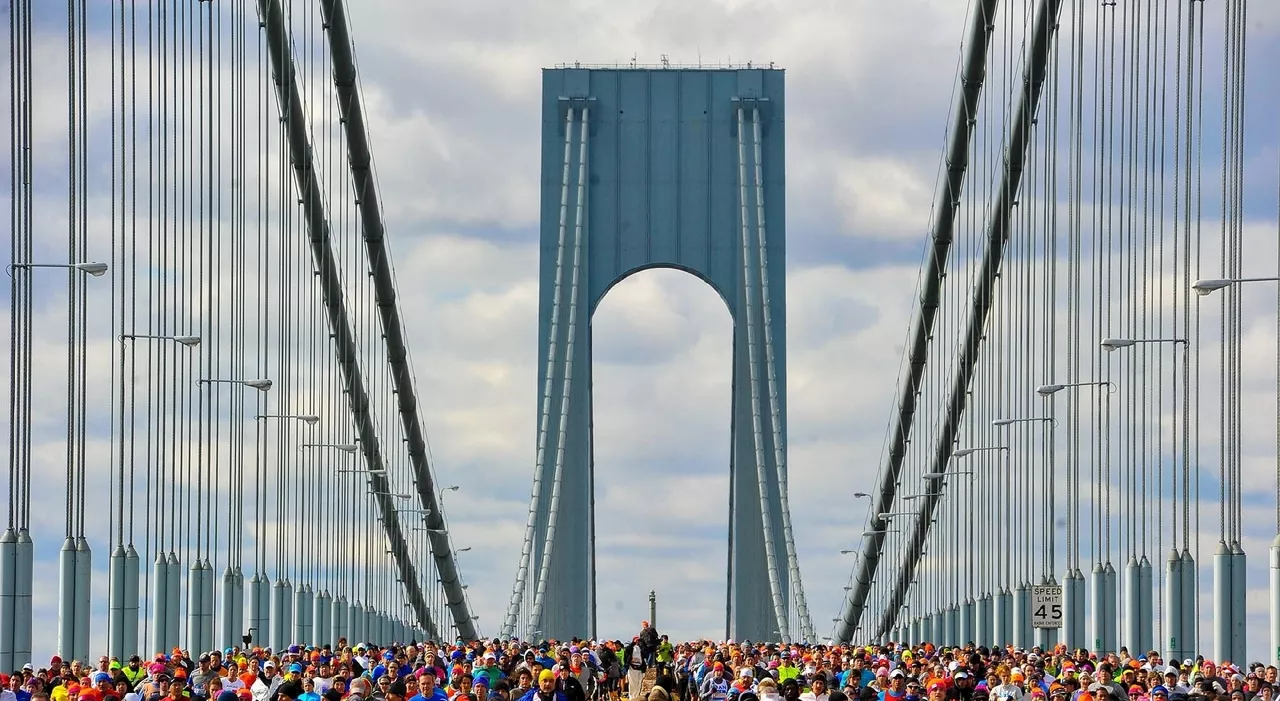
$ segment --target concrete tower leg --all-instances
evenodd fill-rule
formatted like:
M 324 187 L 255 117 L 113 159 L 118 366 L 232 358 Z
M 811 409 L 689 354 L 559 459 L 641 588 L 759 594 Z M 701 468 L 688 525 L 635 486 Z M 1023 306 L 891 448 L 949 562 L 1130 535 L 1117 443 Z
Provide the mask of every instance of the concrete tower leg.
M 1139 562 L 1135 556 L 1131 556 L 1124 566 L 1123 588 L 1124 592 L 1123 603 L 1123 620 L 1121 645 L 1127 647 L 1133 655 L 1137 655 L 1142 648 L 1141 623 L 1142 608 L 1141 597 L 1141 572 Z
M 142 650 L 139 644 L 140 614 L 140 580 L 141 568 L 140 557 L 134 545 L 130 543 L 126 548 L 125 565 L 125 603 L 123 620 L 123 634 L 124 642 L 123 647 L 125 655 L 141 654 Z
M 14 663 L 17 580 L 17 531 L 8 527 L 0 537 L 0 669 L 13 670 L 17 668 Z
M 345 595 L 339 595 L 333 599 L 330 621 L 331 625 L 330 632 L 324 640 L 335 642 L 341 638 L 347 637 L 350 643 L 347 610 L 347 599 Z
M 1232 613 L 1232 641 L 1231 660 L 1239 662 L 1248 659 L 1246 647 L 1248 627 L 1246 623 L 1247 614 L 1246 609 L 1246 556 L 1239 542 L 1232 543 L 1231 607 Z
M 1232 575 L 1232 553 L 1225 542 L 1220 541 L 1213 555 L 1213 622 L 1214 628 L 1213 649 L 1213 659 L 1219 661 L 1231 661 L 1234 648 L 1232 638 L 1234 631 L 1232 597 L 1233 592 Z
M 976 642 L 981 646 L 995 646 L 994 606 L 992 594 L 985 594 L 977 601 L 977 617 Z
M 203 650 L 201 644 L 203 636 L 203 619 L 201 615 L 204 604 L 203 600 L 204 592 L 202 563 L 197 559 L 193 559 L 188 575 L 187 584 L 187 619 L 186 623 L 187 639 L 183 647 L 189 650 Z
M 92 552 L 86 537 L 80 536 L 76 540 L 76 570 L 75 593 L 76 599 L 75 608 L 76 628 L 75 632 L 76 648 L 75 658 L 88 660 L 90 652 L 90 617 L 92 598 Z
M 181 593 L 183 568 L 175 552 L 171 550 L 168 554 L 166 589 L 165 595 L 167 599 L 165 629 L 165 644 L 161 649 L 167 654 L 171 648 L 180 645 L 181 617 Z
M 1182 560 L 1176 548 L 1171 551 L 1165 563 L 1165 582 L 1163 614 L 1163 628 L 1165 639 L 1161 642 L 1170 656 L 1179 660 L 1185 659 L 1184 655 L 1182 607 Z
M 57 647 L 58 654 L 65 659 L 75 659 L 76 629 L 75 607 L 76 603 L 76 545 L 73 537 L 67 536 L 59 552 L 59 603 Z
M 959 630 L 960 624 L 960 611 L 958 606 L 953 603 L 947 609 L 944 615 L 945 627 L 945 632 L 944 639 L 947 645 L 954 646 L 960 643 L 960 634 Z
M 1107 612 L 1105 572 L 1103 564 L 1099 562 L 1094 565 L 1089 582 L 1089 588 L 1091 608 L 1090 612 L 1092 643 L 1089 648 L 1100 653 L 1110 651 L 1107 646 Z
M 1013 616 L 1013 594 L 1008 588 L 1001 588 L 995 596 L 994 620 L 995 624 L 995 645 L 1004 646 L 1012 643 L 1014 627 Z
M 1144 652 L 1155 649 L 1154 628 L 1154 607 L 1153 602 L 1155 597 L 1153 566 L 1149 558 L 1144 554 L 1139 561 L 1140 584 L 1139 643 L 1139 649 Z
M 1029 599 L 1026 584 L 1020 584 L 1013 590 L 1012 601 L 1012 627 L 1013 631 L 1012 644 L 1019 648 L 1026 648 L 1030 646 L 1030 641 L 1025 632 L 1030 626 L 1030 612 L 1028 608 Z
M 125 551 L 122 545 L 117 545 L 110 554 L 108 564 L 109 599 L 108 606 L 108 636 L 107 640 L 108 654 L 119 659 L 125 659 L 123 623 L 125 602 Z
M 235 618 L 235 610 L 243 606 L 243 602 L 239 597 L 234 567 L 229 566 L 225 569 L 222 579 L 222 606 L 219 629 L 219 646 L 224 648 L 240 644 L 240 633 L 237 629 Z
M 1182 597 L 1182 641 L 1183 658 L 1194 657 L 1200 647 L 1198 635 L 1198 574 L 1196 570 L 1196 563 L 1189 550 L 1184 548 L 1181 567 L 1182 583 L 1181 589 Z
M 1269 571 L 1269 611 L 1270 639 L 1271 645 L 1267 657 L 1270 664 L 1280 664 L 1280 533 L 1278 533 L 1272 543 L 1269 553 L 1270 560 Z
M 1104 581 L 1105 601 L 1107 606 L 1104 618 L 1106 651 L 1113 652 L 1118 651 L 1118 594 L 1119 590 L 1117 573 L 1112 563 L 1107 562 L 1104 569 Z
M 28 530 L 20 527 L 18 534 L 14 643 L 14 660 L 32 659 L 32 621 L 34 546 L 33 541 Z

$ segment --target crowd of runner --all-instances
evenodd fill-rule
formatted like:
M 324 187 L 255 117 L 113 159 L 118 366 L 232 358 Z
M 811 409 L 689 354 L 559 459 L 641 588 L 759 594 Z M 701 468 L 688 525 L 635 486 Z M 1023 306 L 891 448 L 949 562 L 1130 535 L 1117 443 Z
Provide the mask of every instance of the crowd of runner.
M 1167 660 L 1154 651 L 1134 656 L 1125 651 L 1103 655 L 1059 646 L 1051 650 L 920 645 L 840 646 L 721 641 L 673 643 L 646 623 L 632 640 L 522 642 L 493 640 L 439 644 L 428 642 L 379 647 L 340 639 L 335 645 L 311 646 L 226 648 L 192 656 L 181 648 L 144 660 L 136 655 L 123 661 L 105 656 L 90 664 L 53 657 L 47 666 L 26 665 L 0 678 L 0 701 L 607 701 L 1030 701 L 1271 701 L 1277 691 L 1277 667 L 1258 664 L 1242 667 L 1197 659 Z

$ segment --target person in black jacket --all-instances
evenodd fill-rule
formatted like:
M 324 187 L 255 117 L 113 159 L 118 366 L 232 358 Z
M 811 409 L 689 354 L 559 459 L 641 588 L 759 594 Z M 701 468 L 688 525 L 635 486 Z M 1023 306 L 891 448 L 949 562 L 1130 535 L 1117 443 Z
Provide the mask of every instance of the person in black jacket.
M 628 697 L 632 699 L 639 699 L 641 692 L 641 685 L 648 666 L 647 659 L 644 654 L 643 647 L 640 637 L 636 636 L 630 644 L 626 645 L 622 660 L 626 670 Z
M 965 668 L 959 668 L 953 674 L 953 685 L 947 692 L 947 701 L 973 701 L 973 693 L 975 688 L 975 684 L 973 678 Z
M 567 665 L 561 665 L 557 671 L 557 690 L 563 693 L 568 701 L 586 701 L 586 694 L 584 689 L 579 680 L 570 673 Z
M 654 628 L 648 620 L 642 621 L 642 627 L 639 637 L 642 652 L 646 666 L 651 666 L 655 664 L 655 657 L 660 641 L 660 637 L 655 627 Z

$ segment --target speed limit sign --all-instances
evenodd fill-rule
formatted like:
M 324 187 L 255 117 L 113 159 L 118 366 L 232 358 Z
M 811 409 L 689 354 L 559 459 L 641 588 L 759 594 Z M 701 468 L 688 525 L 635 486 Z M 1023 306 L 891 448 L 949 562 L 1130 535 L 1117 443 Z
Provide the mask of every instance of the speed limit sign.
M 1031 599 L 1032 621 L 1032 627 L 1038 629 L 1058 629 L 1062 627 L 1063 612 L 1062 599 L 1062 587 L 1058 585 L 1041 585 L 1032 587 Z

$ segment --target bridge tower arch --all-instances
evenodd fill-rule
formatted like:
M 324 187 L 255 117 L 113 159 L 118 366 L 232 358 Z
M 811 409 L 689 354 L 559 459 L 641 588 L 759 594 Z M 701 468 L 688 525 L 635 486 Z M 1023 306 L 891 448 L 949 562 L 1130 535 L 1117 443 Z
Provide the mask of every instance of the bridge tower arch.
M 777 69 L 601 69 L 574 67 L 544 70 L 542 102 L 539 339 L 535 476 L 519 570 L 502 632 L 532 638 L 595 636 L 594 486 L 592 458 L 591 315 L 611 286 L 635 272 L 654 267 L 678 268 L 705 280 L 724 298 L 734 325 L 727 636 L 738 639 L 813 638 L 799 575 L 786 495 L 785 191 L 784 72 Z

